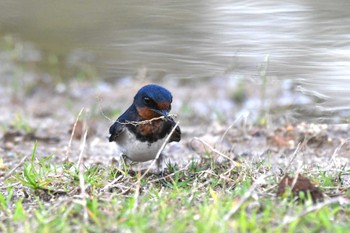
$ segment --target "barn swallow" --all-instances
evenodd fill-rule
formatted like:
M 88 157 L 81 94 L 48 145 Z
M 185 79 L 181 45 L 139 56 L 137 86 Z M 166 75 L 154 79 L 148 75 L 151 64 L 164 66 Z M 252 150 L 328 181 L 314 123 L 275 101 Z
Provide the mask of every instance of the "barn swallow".
M 123 160 L 127 159 L 136 162 L 143 162 L 155 159 L 158 152 L 164 143 L 167 137 L 175 126 L 176 124 L 173 118 L 168 115 L 171 109 L 172 95 L 168 90 L 161 86 L 153 84 L 149 84 L 140 89 L 135 96 L 132 104 L 115 122 L 109 129 L 110 136 L 109 138 L 109 142 L 115 141 L 121 149 Z M 178 125 L 170 137 L 168 142 L 179 142 L 181 138 L 181 131 Z M 157 161 L 157 167 L 159 171 L 163 155 L 161 153 Z

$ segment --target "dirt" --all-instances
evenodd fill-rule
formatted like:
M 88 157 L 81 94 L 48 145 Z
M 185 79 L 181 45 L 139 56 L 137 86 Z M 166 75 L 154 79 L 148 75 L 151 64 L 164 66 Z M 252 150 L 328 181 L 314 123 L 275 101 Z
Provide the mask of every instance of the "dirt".
M 303 141 L 303 147 L 297 160 L 304 164 L 327 160 L 346 163 L 349 158 L 349 125 L 335 125 L 317 124 L 298 122 L 296 118 L 286 116 L 278 113 L 271 116 L 266 116 L 266 125 L 259 126 L 251 115 L 258 115 L 259 108 L 249 109 L 244 106 L 258 96 L 249 91 L 251 87 L 250 83 L 245 84 L 245 103 L 237 103 L 231 97 L 234 93 L 234 87 L 224 86 L 224 77 L 217 77 L 208 80 L 204 83 L 175 81 L 164 81 L 159 83 L 172 91 L 174 98 L 172 113 L 176 114 L 183 133 L 181 142 L 169 144 L 166 148 L 166 152 L 171 160 L 183 166 L 193 159 L 197 159 L 211 149 L 204 145 L 201 141 L 205 141 L 211 146 L 231 157 L 239 157 L 243 159 L 256 160 L 268 159 L 277 163 L 291 155 L 299 143 Z M 117 80 L 113 83 L 69 80 L 65 83 L 59 83 L 53 89 L 42 86 L 35 87 L 29 95 L 22 90 L 16 92 L 10 87 L 3 84 L 1 94 L 2 103 L 0 109 L 2 113 L 1 122 L 3 129 L 1 133 L 1 151 L 3 162 L 9 170 L 24 156 L 31 152 L 35 141 L 38 142 L 38 156 L 45 156 L 53 154 L 57 162 L 62 162 L 68 156 L 71 161 L 76 161 L 80 152 L 81 139 L 85 128 L 89 129 L 84 157 L 85 163 L 109 163 L 114 159 L 118 159 L 118 154 L 114 144 L 108 142 L 108 128 L 117 117 L 131 104 L 134 94 L 143 85 L 150 82 L 145 80 Z M 83 111 L 78 122 L 70 145 L 72 128 L 80 110 Z M 279 108 L 282 106 L 270 104 L 268 108 Z M 279 93 L 276 89 L 273 95 L 277 98 Z
M 307 178 L 303 176 L 299 175 L 296 177 L 285 176 L 280 182 L 278 186 L 277 195 L 278 196 L 283 196 L 286 192 L 288 187 L 289 188 L 291 189 L 292 196 L 298 200 L 303 201 L 300 197 L 302 192 L 304 196 L 304 201 L 308 194 L 310 194 L 311 198 L 312 198 L 313 202 L 322 201 L 323 199 L 323 193 Z

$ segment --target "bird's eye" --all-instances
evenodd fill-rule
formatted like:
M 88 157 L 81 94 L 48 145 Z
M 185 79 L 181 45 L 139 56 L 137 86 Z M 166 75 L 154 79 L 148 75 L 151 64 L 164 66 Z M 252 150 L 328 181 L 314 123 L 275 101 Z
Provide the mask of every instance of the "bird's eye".
M 144 97 L 143 100 L 145 104 L 150 104 L 151 103 L 151 99 L 148 97 Z

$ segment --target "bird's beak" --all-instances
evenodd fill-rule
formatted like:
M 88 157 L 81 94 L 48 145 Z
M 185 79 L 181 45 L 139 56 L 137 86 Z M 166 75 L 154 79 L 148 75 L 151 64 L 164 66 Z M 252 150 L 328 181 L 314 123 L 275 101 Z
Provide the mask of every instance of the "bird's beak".
M 153 111 L 154 111 L 162 116 L 165 116 L 163 117 L 168 118 L 169 112 L 169 110 L 159 110 L 153 109 Z

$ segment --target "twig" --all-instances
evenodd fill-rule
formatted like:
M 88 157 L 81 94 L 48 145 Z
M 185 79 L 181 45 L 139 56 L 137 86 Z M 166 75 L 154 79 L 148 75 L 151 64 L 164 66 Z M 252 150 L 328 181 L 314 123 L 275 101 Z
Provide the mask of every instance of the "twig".
M 244 194 L 236 205 L 234 205 L 232 209 L 224 216 L 224 220 L 226 221 L 230 219 L 247 199 L 251 196 L 254 191 L 262 182 L 264 179 L 270 175 L 262 175 L 257 179 L 249 189 L 248 191 L 244 193 Z
M 118 124 L 127 125 L 133 125 L 135 126 L 144 124 L 148 124 L 154 121 L 159 120 L 167 120 L 168 117 L 172 117 L 176 118 L 177 115 L 175 114 L 170 114 L 166 116 L 161 116 L 153 118 L 148 120 L 138 121 L 131 121 L 121 122 L 117 120 L 116 122 L 120 123 Z
M 118 123 L 124 125 L 130 125 L 128 124 L 134 125 L 138 125 L 151 123 L 153 121 L 162 119 L 163 120 L 169 117 L 173 117 L 175 118 L 178 116 L 175 114 L 170 114 L 166 116 L 162 116 L 150 119 L 151 120 L 135 121 L 131 121 L 121 122 L 117 120 Z M 104 117 L 111 122 L 112 122 L 112 119 L 107 116 L 104 112 L 101 107 L 101 104 L 102 100 L 100 96 L 98 97 L 99 105 L 99 110 L 103 117 Z
M 158 151 L 155 158 L 150 165 L 149 165 L 147 169 L 143 174 L 132 186 L 137 186 L 138 189 L 139 187 L 140 181 L 142 180 L 154 165 L 157 161 L 158 160 L 160 155 L 170 138 L 174 132 L 176 128 L 179 124 L 179 122 L 177 122 L 169 134 L 166 138 L 161 147 Z M 128 192 L 131 188 L 130 186 L 129 188 L 122 193 L 123 194 Z M 155 182 L 153 181 L 152 181 L 150 182 Z
M 173 176 L 182 171 L 188 170 L 187 169 L 190 164 L 190 163 L 188 164 L 184 167 L 172 173 L 160 178 L 158 178 L 148 181 L 148 183 L 153 183 L 157 182 L 161 180 L 163 180 L 167 178 L 169 178 Z
M 300 149 L 301 145 L 302 142 L 299 142 L 297 146 L 297 147 L 293 153 L 292 157 L 289 162 L 284 172 L 284 174 L 287 174 L 289 169 L 290 169 L 290 167 L 292 163 L 296 157 Z
M 141 185 L 139 184 L 141 183 L 139 179 L 138 179 L 136 183 L 136 186 L 134 196 L 134 204 L 132 210 L 133 213 L 135 213 L 135 211 L 136 211 L 139 204 L 140 188 Z
M 68 145 L 66 153 L 66 156 L 65 161 L 68 162 L 68 159 L 71 146 L 74 135 L 76 129 L 77 123 L 78 122 L 81 115 L 84 109 L 84 107 L 83 107 L 78 114 L 74 123 L 70 139 Z
M 123 176 L 119 175 L 121 176 L 119 176 L 115 179 L 100 190 L 101 191 L 105 191 L 112 187 L 113 187 L 113 185 L 117 183 Z
M 84 135 L 82 143 L 78 162 L 79 176 L 79 182 L 80 186 L 81 196 L 83 200 L 81 204 L 83 205 L 84 213 L 84 220 L 87 225 L 88 218 L 88 214 L 86 198 L 85 185 L 84 177 L 83 172 L 83 157 L 86 140 L 88 129 L 86 129 Z
M 282 226 L 292 223 L 292 222 L 297 220 L 297 219 L 302 217 L 308 214 L 309 213 L 316 211 L 328 205 L 336 203 L 340 203 L 344 202 L 345 204 L 349 204 L 349 201 L 342 197 L 339 197 L 331 199 L 328 200 L 312 206 L 303 211 L 297 215 L 293 217 L 285 216 L 283 221 Z
M 99 102 L 98 107 L 100 112 L 103 117 L 104 117 L 111 122 L 113 122 L 113 120 L 106 115 L 102 109 L 101 104 L 102 100 L 101 96 L 98 96 L 98 104 Z
M 178 121 L 172 129 L 168 136 L 166 138 L 161 147 L 158 151 L 155 158 L 149 166 L 147 170 L 145 172 L 138 180 L 139 183 L 140 181 L 140 180 L 144 178 L 147 173 L 148 173 L 151 168 L 156 162 L 158 160 L 161 153 L 165 147 L 167 143 L 170 139 L 170 138 L 174 132 L 176 128 L 179 124 L 179 123 Z
M 4 178 L 5 180 L 9 178 L 18 167 L 20 167 L 31 154 L 29 154 L 24 157 L 22 159 L 8 174 L 4 176 Z
M 222 142 L 230 129 L 240 121 L 241 121 L 242 117 L 244 119 L 246 119 L 248 114 L 246 113 L 242 113 L 244 114 L 240 114 L 232 124 L 226 129 L 224 133 L 221 137 L 219 141 Z
M 343 146 L 350 141 L 350 138 L 348 138 L 344 140 L 341 140 L 340 144 L 336 147 L 330 159 L 329 160 L 334 162 L 335 158 L 338 154 L 338 153 Z
M 199 141 L 208 147 L 209 147 L 210 150 L 227 159 L 232 162 L 235 166 L 241 166 L 241 164 L 235 161 L 231 158 L 228 156 L 224 154 L 218 150 L 214 148 L 206 142 L 203 140 L 199 138 L 195 137 L 194 140 L 198 140 Z
M 22 183 L 19 182 L 15 182 L 17 183 L 13 183 L 9 185 L 0 187 L 0 189 L 6 189 L 17 186 L 18 185 Z
M 84 135 L 80 149 L 80 153 L 79 155 L 78 164 L 79 172 L 83 170 L 83 161 L 82 163 L 83 159 L 84 151 L 85 148 L 87 135 L 88 129 L 85 129 Z

